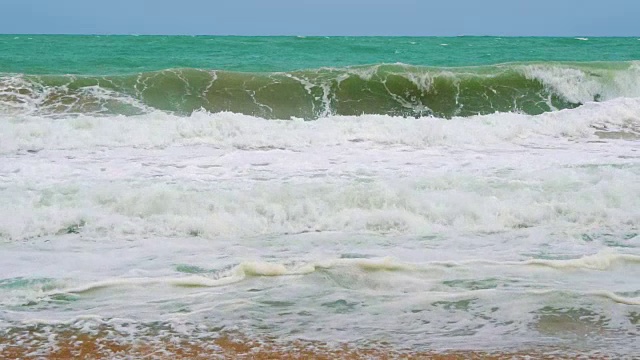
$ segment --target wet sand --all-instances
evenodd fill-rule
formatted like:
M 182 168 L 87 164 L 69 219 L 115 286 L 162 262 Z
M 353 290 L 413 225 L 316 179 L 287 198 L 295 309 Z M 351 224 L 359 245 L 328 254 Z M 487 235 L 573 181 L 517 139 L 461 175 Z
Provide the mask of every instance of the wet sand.
M 442 360 L 467 359 L 607 359 L 607 355 L 587 354 L 562 354 L 555 351 L 526 351 L 493 353 L 477 351 L 460 351 L 442 352 L 416 351 L 392 349 L 383 345 L 373 348 L 359 348 L 346 345 L 337 347 L 315 342 L 297 341 L 284 344 L 267 340 L 261 341 L 246 340 L 238 336 L 224 336 L 210 341 L 194 340 L 185 340 L 153 342 L 134 341 L 122 343 L 102 336 L 57 334 L 53 345 L 46 348 L 37 339 L 15 342 L 10 341 L 5 338 L 0 339 L 0 358 L 5 359 L 112 359 L 117 358 L 152 359 L 254 359 L 258 360 L 273 359 L 327 359 L 431 359 Z

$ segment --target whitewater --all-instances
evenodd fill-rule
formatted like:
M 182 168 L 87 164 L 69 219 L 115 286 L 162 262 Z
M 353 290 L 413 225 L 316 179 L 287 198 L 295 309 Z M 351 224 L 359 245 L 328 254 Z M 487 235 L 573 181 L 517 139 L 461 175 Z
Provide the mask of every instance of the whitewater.
M 580 355 L 629 358 L 640 352 L 640 191 L 640 66 L 627 59 L 616 62 L 526 62 L 450 67 L 385 64 L 260 72 L 176 67 L 121 74 L 41 74 L 5 72 L 0 76 L 0 335 L 0 353 L 25 346 L 33 357 L 50 355 L 64 336 L 94 336 L 122 344 L 140 342 L 151 344 L 209 341 L 229 333 L 286 344 L 301 340 L 326 344 L 441 352 L 455 350 L 515 352 L 536 350 L 559 356 Z

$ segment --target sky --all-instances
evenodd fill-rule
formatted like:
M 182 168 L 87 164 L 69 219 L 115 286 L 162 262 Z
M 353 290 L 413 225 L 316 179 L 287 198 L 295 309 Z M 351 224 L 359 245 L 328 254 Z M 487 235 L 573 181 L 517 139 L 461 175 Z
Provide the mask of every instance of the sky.
M 367 0 L 110 0 L 0 0 L 0 34 L 175 34 L 198 35 L 324 35 L 454 36 L 463 35 L 528 36 L 639 36 L 640 1 L 635 0 Z

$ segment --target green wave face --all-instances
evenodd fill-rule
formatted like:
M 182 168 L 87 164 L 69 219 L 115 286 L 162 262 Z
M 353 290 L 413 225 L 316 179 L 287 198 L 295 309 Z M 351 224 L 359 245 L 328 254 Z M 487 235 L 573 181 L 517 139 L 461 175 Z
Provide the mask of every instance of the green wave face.
M 399 116 L 433 116 L 440 117 L 469 116 L 499 112 L 516 112 L 535 114 L 558 109 L 573 108 L 585 102 L 606 100 L 617 97 L 640 95 L 640 65 L 636 62 L 611 63 L 544 63 L 508 64 L 480 67 L 454 68 L 435 68 L 385 64 L 344 68 L 325 68 L 303 71 L 268 73 L 250 73 L 188 69 L 174 69 L 130 75 L 96 76 L 48 75 L 0 75 L 0 110 L 50 115 L 63 114 L 117 114 L 130 115 L 159 110 L 180 114 L 188 114 L 200 110 L 215 112 L 227 111 L 271 119 L 305 118 L 310 119 L 333 115 L 381 114 Z

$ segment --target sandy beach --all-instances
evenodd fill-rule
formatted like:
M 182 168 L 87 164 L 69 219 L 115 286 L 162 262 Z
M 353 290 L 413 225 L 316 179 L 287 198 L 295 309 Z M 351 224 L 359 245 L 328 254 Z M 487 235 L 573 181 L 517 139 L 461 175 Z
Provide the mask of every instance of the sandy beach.
M 184 339 L 177 341 L 164 341 L 160 343 L 149 343 L 141 342 L 121 343 L 97 336 L 70 336 L 62 334 L 56 338 L 56 345 L 47 351 L 39 347 L 35 338 L 33 343 L 17 344 L 0 340 L 0 354 L 3 359 L 29 359 L 42 358 L 55 360 L 72 359 L 110 359 L 125 358 L 148 359 L 254 359 L 258 360 L 275 359 L 327 359 L 428 359 L 443 360 L 466 359 L 487 359 L 491 360 L 506 359 L 607 359 L 606 354 L 563 354 L 558 351 L 540 351 L 533 349 L 529 351 L 507 352 L 460 351 L 440 352 L 398 350 L 381 345 L 371 348 L 359 348 L 346 345 L 336 346 L 313 342 L 297 341 L 284 344 L 270 341 L 254 341 L 235 336 L 224 336 L 211 341 L 192 341 Z

